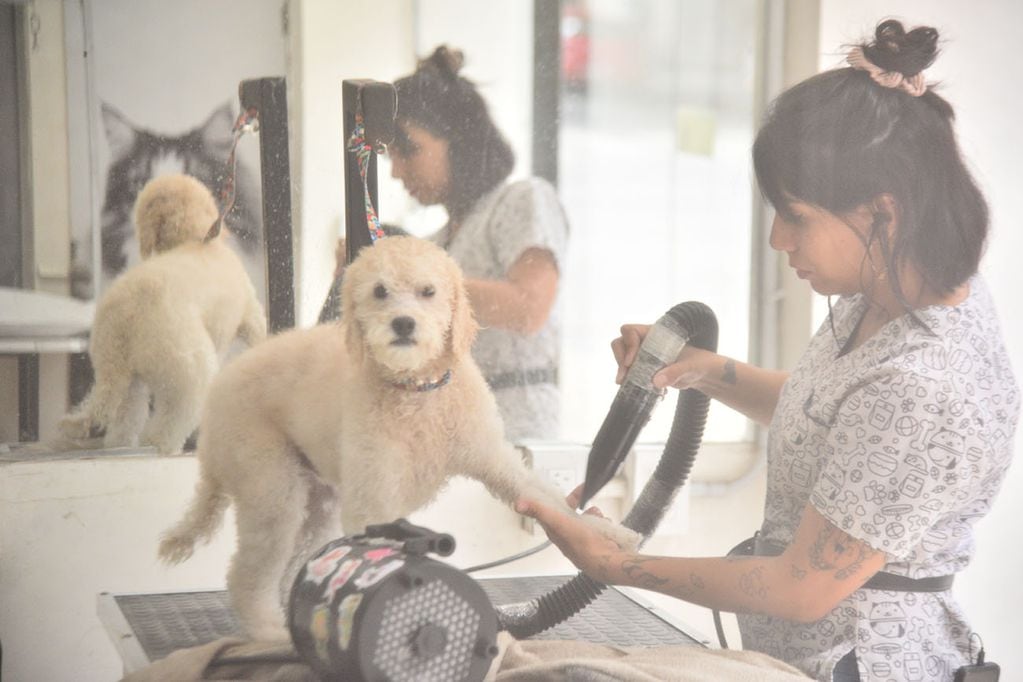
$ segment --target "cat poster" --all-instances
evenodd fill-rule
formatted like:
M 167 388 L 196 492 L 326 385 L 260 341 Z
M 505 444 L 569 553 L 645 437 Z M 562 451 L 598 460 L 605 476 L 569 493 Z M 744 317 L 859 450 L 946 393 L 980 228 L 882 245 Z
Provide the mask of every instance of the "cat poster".
M 242 80 L 285 75 L 287 33 L 284 0 L 181 0 L 171 3 L 149 0 L 104 0 L 86 4 L 92 35 L 93 121 L 93 151 L 95 158 L 94 202 L 98 208 L 99 227 L 73 234 L 74 296 L 92 299 L 96 283 L 101 290 L 140 258 L 131 213 L 138 193 L 148 180 L 164 174 L 185 172 L 206 184 L 222 205 L 221 193 L 229 171 L 228 159 L 235 136 L 234 127 L 239 113 L 238 86 Z M 225 218 L 232 246 L 239 252 L 258 291 L 265 296 L 258 136 L 246 133 L 238 139 L 234 206 Z M 100 239 L 98 277 L 94 270 L 93 239 Z

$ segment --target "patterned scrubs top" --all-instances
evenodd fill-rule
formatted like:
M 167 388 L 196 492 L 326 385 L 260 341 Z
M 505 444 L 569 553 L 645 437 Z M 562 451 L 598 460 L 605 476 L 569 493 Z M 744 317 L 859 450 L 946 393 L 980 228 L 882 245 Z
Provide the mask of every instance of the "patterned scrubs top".
M 914 324 L 908 315 L 890 322 L 866 342 L 844 355 L 838 354 L 866 309 L 862 295 L 839 299 L 833 309 L 834 331 L 826 320 L 784 386 L 771 424 L 768 448 L 768 485 L 762 533 L 769 542 L 790 543 L 807 502 L 838 528 L 888 555 L 885 571 L 915 578 L 953 574 L 966 567 L 974 551 L 973 524 L 988 512 L 1009 467 L 1020 399 L 993 304 L 982 278 L 972 278 L 968 298 L 956 306 L 930 306 L 916 313 L 933 334 Z M 831 680 L 834 664 L 854 647 L 862 680 L 951 680 L 955 669 L 968 662 L 970 627 L 950 592 L 922 593 L 859 589 L 817 623 L 801 624 L 764 616 L 740 615 L 744 646 L 784 659 L 819 680 Z
M 444 247 L 460 265 L 467 277 L 493 280 L 505 278 L 510 267 L 530 248 L 544 249 L 550 252 L 559 271 L 563 272 L 568 240 L 567 220 L 554 188 L 543 179 L 530 178 L 497 187 L 479 200 L 452 236 L 448 225 L 433 236 L 432 240 Z M 493 389 L 504 423 L 507 437 L 515 443 L 523 439 L 551 439 L 559 437 L 560 394 L 557 383 L 560 337 L 559 303 L 557 298 L 544 328 L 532 336 L 495 328 L 481 328 L 473 348 L 474 358 Z

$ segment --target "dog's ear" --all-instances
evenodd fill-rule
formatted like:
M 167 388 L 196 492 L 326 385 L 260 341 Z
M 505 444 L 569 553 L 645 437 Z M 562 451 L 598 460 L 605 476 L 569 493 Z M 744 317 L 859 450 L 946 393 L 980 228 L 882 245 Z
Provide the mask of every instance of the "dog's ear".
M 356 317 L 356 307 L 353 278 L 350 273 L 342 280 L 341 293 L 341 310 L 340 325 L 343 332 L 348 353 L 351 358 L 361 360 L 365 350 L 361 327 Z
M 478 328 L 461 272 L 452 261 L 451 267 L 453 271 L 451 280 L 454 284 L 454 293 L 452 299 L 452 310 L 451 327 L 449 331 L 449 340 L 452 353 L 457 356 L 462 356 L 468 354 L 475 339 Z
M 146 216 L 142 210 L 136 209 L 135 216 L 135 220 L 137 227 L 136 231 L 141 259 L 146 260 L 158 250 L 159 228 L 157 221 Z

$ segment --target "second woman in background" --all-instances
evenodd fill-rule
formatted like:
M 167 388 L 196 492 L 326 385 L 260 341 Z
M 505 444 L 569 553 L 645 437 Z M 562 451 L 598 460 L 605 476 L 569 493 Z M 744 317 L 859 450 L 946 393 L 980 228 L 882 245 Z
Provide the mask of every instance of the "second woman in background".
M 491 118 L 485 102 L 472 82 L 459 75 L 463 60 L 460 52 L 440 46 L 412 74 L 396 81 L 398 130 L 395 142 L 387 148 L 392 161 L 392 174 L 423 205 L 442 205 L 448 213 L 448 223 L 430 238 L 445 248 L 463 268 L 475 316 L 482 327 L 472 351 L 497 399 L 509 440 L 558 437 L 560 398 L 558 387 L 559 319 L 556 302 L 567 247 L 568 229 L 565 213 L 552 186 L 540 177 L 508 182 L 515 155 Z

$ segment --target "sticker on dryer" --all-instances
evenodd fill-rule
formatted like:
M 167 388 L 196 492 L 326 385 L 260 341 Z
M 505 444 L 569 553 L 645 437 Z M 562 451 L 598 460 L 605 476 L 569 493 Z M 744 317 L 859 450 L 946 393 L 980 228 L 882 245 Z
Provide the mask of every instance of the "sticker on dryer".
M 322 583 L 324 579 L 333 573 L 339 562 L 351 549 L 351 545 L 344 545 L 333 549 L 309 563 L 306 569 L 305 581 L 317 584 Z
M 354 623 L 355 616 L 363 598 L 363 593 L 356 593 L 346 596 L 342 601 L 338 610 L 337 630 L 338 634 L 338 644 L 341 650 L 346 651 L 350 644 Z
M 400 559 L 396 559 L 383 564 L 370 566 L 359 576 L 354 581 L 355 586 L 361 589 L 365 589 L 379 582 L 389 575 L 403 566 L 405 562 Z

